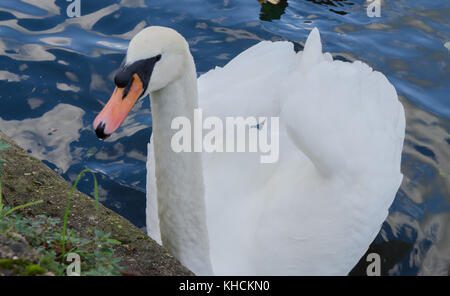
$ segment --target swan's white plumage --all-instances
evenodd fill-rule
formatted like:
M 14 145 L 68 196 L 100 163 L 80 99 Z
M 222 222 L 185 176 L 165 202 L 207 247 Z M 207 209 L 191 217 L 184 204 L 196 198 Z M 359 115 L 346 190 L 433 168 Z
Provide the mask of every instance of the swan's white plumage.
M 383 74 L 358 61 L 352 63 L 333 61 L 330 53 L 323 54 L 318 30 L 314 29 L 308 38 L 303 52 L 295 53 L 292 43 L 263 41 L 243 52 L 224 67 L 212 70 L 198 78 L 199 105 L 205 116 L 251 116 L 280 116 L 280 161 L 273 164 L 261 164 L 259 153 L 203 153 L 203 171 L 211 262 L 215 274 L 324 275 L 347 274 L 365 252 L 379 231 L 402 180 L 400 165 L 405 126 L 404 112 L 394 88 Z M 161 237 L 157 206 L 157 195 L 154 164 L 155 155 L 151 139 L 148 151 L 147 170 L 147 226 L 149 235 L 161 244 Z

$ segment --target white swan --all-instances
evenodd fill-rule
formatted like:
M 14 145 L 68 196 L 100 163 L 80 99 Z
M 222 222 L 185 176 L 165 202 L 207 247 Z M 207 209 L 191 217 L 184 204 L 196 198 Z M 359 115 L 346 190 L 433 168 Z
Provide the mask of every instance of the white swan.
M 291 42 L 261 42 L 243 52 L 224 67 L 212 70 L 197 79 L 194 62 L 185 39 L 172 29 L 161 27 L 148 27 L 131 39 L 125 62 L 115 77 L 116 89 L 112 97 L 94 122 L 97 135 L 103 139 L 115 131 L 138 99 L 150 94 L 153 120 L 153 133 L 148 149 L 147 172 L 147 226 L 149 235 L 163 245 L 185 265 L 197 274 L 234 275 L 346 275 L 363 255 L 379 231 L 401 182 L 400 162 L 405 129 L 404 111 L 394 88 L 385 76 L 359 61 L 353 63 L 334 61 L 329 53 L 323 54 L 318 29 L 312 30 L 302 52 L 295 53 Z M 279 138 L 280 142 L 279 161 L 273 164 L 260 164 L 258 153 L 175 153 L 171 147 L 171 138 L 178 131 L 171 128 L 171 122 L 178 115 L 193 120 L 193 109 L 201 107 L 205 116 L 276 116 L 280 118 Z

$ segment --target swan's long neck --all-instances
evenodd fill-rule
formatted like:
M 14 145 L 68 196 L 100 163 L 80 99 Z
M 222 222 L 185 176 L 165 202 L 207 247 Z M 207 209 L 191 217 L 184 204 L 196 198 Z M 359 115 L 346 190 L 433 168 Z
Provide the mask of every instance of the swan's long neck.
M 186 70 L 179 79 L 160 90 L 151 93 L 151 105 L 153 121 L 153 135 L 155 154 L 155 167 L 161 236 L 163 245 L 185 265 L 198 275 L 212 274 L 209 252 L 209 241 L 207 228 L 201 153 L 190 152 L 175 153 L 171 147 L 171 140 L 176 130 L 171 129 L 172 120 L 179 115 L 188 118 L 193 123 L 194 110 L 198 105 L 196 69 L 191 55 L 187 64 Z

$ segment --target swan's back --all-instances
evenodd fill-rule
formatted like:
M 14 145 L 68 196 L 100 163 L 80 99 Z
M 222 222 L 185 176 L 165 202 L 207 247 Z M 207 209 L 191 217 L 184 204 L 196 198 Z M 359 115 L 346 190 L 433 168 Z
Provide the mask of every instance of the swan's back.
M 332 60 L 331 55 L 322 53 L 319 33 L 315 28 L 308 38 L 303 52 L 295 53 L 292 43 L 264 41 L 246 50 L 224 67 L 212 70 L 198 79 L 199 101 L 204 117 L 217 116 L 223 119 L 227 116 L 280 117 L 279 135 L 280 143 L 279 161 L 272 164 L 260 164 L 260 153 L 203 153 L 205 191 L 212 263 L 215 274 L 267 274 L 272 275 L 347 274 L 365 252 L 379 231 L 402 180 L 400 165 L 405 126 L 404 112 L 394 88 L 383 75 L 360 62 L 348 63 Z M 155 182 L 150 168 L 147 183 Z M 157 221 L 150 221 L 149 228 L 158 228 Z M 149 152 L 148 163 L 153 162 L 154 156 Z M 150 206 L 156 195 L 147 197 Z M 152 237 L 157 238 L 159 232 L 155 230 Z M 265 126 L 270 131 L 271 127 L 266 121 Z

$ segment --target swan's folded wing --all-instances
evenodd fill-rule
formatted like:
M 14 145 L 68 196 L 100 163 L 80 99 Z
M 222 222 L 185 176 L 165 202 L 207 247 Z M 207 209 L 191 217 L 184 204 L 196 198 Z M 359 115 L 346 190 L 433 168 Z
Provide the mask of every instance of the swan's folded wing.
M 346 63 L 332 60 L 331 55 L 322 53 L 319 33 L 313 30 L 305 46 L 305 51 L 295 55 L 291 43 L 262 42 L 239 55 L 226 66 L 209 72 L 199 78 L 199 90 L 200 104 L 206 116 L 280 116 L 280 162 L 264 166 L 253 153 L 213 153 L 204 155 L 204 171 L 212 259 L 215 270 L 225 273 L 232 270 L 236 274 L 345 274 L 356 264 L 378 232 L 387 214 L 401 181 L 400 162 L 405 129 L 404 110 L 393 87 L 382 73 L 375 72 L 362 62 Z M 321 262 L 336 262 L 335 267 L 330 263 L 317 265 Z M 231 266 L 229 262 L 239 262 L 239 266 Z M 263 262 L 256 270 L 254 262 Z M 339 176 L 334 179 L 328 176 Z
M 226 129 L 225 125 L 227 117 L 242 117 L 246 119 L 252 117 L 257 119 L 257 124 L 261 124 L 268 129 L 268 134 L 271 134 L 270 117 L 280 117 L 280 88 L 282 83 L 288 76 L 291 69 L 295 64 L 296 56 L 293 43 L 285 41 L 272 42 L 268 41 L 262 41 L 241 53 L 222 68 L 218 67 L 199 77 L 198 81 L 199 99 L 199 106 L 203 112 L 203 118 L 211 116 L 219 117 L 222 121 L 224 126 L 224 151 L 226 146 Z M 276 164 L 272 165 L 261 165 L 261 152 L 255 153 L 204 153 L 203 164 L 205 168 L 205 184 L 207 192 L 226 192 L 236 197 L 247 192 L 259 190 L 275 168 Z M 250 124 L 247 127 L 247 134 L 249 129 L 257 129 L 256 125 Z M 219 179 L 213 176 L 223 176 L 223 182 L 215 182 Z M 241 164 L 239 170 L 235 170 L 237 163 Z M 231 175 L 226 169 L 233 170 Z
M 352 63 L 332 60 L 329 56 L 322 55 L 319 37 L 313 32 L 307 40 L 303 54 L 298 54 L 299 67 L 291 73 L 282 89 L 281 116 L 286 124 L 289 134 L 300 150 L 304 152 L 325 175 L 336 174 L 349 174 L 356 176 L 365 173 L 382 175 L 387 174 L 397 181 L 395 177 L 400 175 L 400 162 L 405 130 L 405 120 L 404 111 L 394 87 L 382 73 L 375 71 L 366 64 L 358 61 Z
M 295 60 L 295 54 L 292 42 L 282 41 L 276 42 L 266 41 L 262 41 L 241 53 L 222 68 L 218 67 L 200 76 L 198 80 L 199 98 L 199 104 L 206 114 L 221 116 L 275 116 L 279 110 L 279 94 L 278 90 L 280 83 L 288 76 L 289 70 L 293 65 Z

